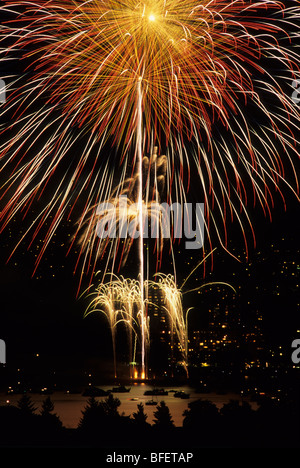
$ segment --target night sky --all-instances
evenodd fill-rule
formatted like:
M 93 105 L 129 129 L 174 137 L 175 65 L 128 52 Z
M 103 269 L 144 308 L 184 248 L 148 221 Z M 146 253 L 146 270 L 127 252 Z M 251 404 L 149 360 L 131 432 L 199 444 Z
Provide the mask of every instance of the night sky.
M 110 332 L 104 318 L 96 314 L 83 320 L 84 312 L 88 304 L 86 299 L 76 297 L 79 283 L 79 271 L 74 273 L 77 256 L 76 247 L 66 256 L 80 209 L 80 204 L 69 220 L 64 219 L 57 231 L 35 273 L 34 262 L 42 244 L 43 229 L 31 246 L 29 236 L 24 239 L 11 259 L 7 262 L 10 253 L 40 209 L 40 202 L 34 201 L 25 220 L 19 213 L 0 236 L 0 283 L 1 293 L 0 338 L 6 341 L 8 366 L 17 367 L 34 365 L 36 355 L 43 359 L 45 369 L 59 369 L 63 372 L 72 369 L 86 369 L 93 363 L 105 372 L 109 367 L 111 356 Z M 300 271 L 296 266 L 300 264 L 299 247 L 299 206 L 296 199 L 282 183 L 287 205 L 285 212 L 279 194 L 274 196 L 275 203 L 272 222 L 265 218 L 260 207 L 251 208 L 251 195 L 249 205 L 249 212 L 256 235 L 257 247 L 252 246 L 250 229 L 246 226 L 249 245 L 249 259 L 247 264 L 240 230 L 235 223 L 227 226 L 230 250 L 240 258 L 241 263 L 234 259 L 218 245 L 212 232 L 213 247 L 217 246 L 212 271 L 210 259 L 207 263 L 205 278 L 202 266 L 194 274 L 189 283 L 191 287 L 206 281 L 226 281 L 237 287 L 241 287 L 239 291 L 240 308 L 245 312 L 244 304 L 250 299 L 261 312 L 265 320 L 263 329 L 271 342 L 282 343 L 288 354 L 291 341 L 299 336 L 300 323 L 299 316 L 299 293 L 297 287 Z M 202 250 L 188 252 L 176 245 L 178 281 L 179 285 L 202 257 Z M 212 297 L 203 295 L 192 295 L 187 299 L 186 306 L 196 306 L 199 300 L 199 308 L 208 308 Z M 126 276 L 136 276 L 137 265 L 133 251 L 125 270 L 120 272 Z M 280 269 L 284 261 L 295 262 L 295 269 L 280 276 Z M 190 194 L 200 202 L 204 201 L 196 183 L 192 180 Z M 249 107 L 247 117 L 257 127 L 262 124 Z M 265 293 L 253 293 L 263 284 L 267 285 Z M 252 271 L 250 280 L 245 272 L 250 262 Z M 88 285 L 89 278 L 85 278 L 81 288 L 81 293 Z M 194 326 L 201 326 L 201 321 L 196 321 Z M 0 177 L 5 181 L 7 172 Z M 251 189 L 250 180 L 245 187 Z M 167 249 L 164 254 L 169 258 Z M 167 268 L 167 262 L 162 269 Z
M 66 257 L 69 236 L 73 229 L 72 223 L 64 223 L 51 244 L 33 277 L 35 255 L 38 250 L 38 244 L 28 248 L 29 241 L 25 240 L 7 264 L 6 261 L 24 223 L 15 220 L 1 237 L 1 313 L 0 322 L 1 338 L 7 342 L 7 363 L 13 367 L 18 367 L 35 365 L 35 355 L 39 353 L 39 359 L 48 370 L 53 369 L 68 373 L 71 369 L 81 372 L 92 367 L 104 372 L 110 371 L 111 346 L 109 329 L 103 316 L 95 314 L 83 320 L 84 311 L 88 304 L 85 298 L 76 298 L 78 283 L 78 274 L 74 273 L 74 266 L 77 258 L 75 249 Z M 299 318 L 299 290 L 296 286 L 299 280 L 299 224 L 297 220 L 297 203 L 290 198 L 287 213 L 280 207 L 274 211 L 274 219 L 272 223 L 260 216 L 256 217 L 257 248 L 250 248 L 249 263 L 244 258 L 242 244 L 235 240 L 237 236 L 234 226 L 230 232 L 232 236 L 230 244 L 235 255 L 240 255 L 241 263 L 231 257 L 219 247 L 214 255 L 214 268 L 208 261 L 204 278 L 203 267 L 199 268 L 191 278 L 188 284 L 190 288 L 206 281 L 227 281 L 235 287 L 241 286 L 238 296 L 239 307 L 246 314 L 245 304 L 251 299 L 254 309 L 259 310 L 264 318 L 264 330 L 269 343 L 282 344 L 289 355 L 291 341 L 299 336 L 300 323 Z M 199 307 L 199 315 L 193 313 L 194 327 L 202 327 L 204 312 L 214 301 L 214 295 L 204 293 L 200 296 L 195 294 L 185 296 L 184 306 Z M 177 267 L 179 284 L 201 259 L 202 251 L 190 253 L 182 250 L 177 246 L 179 253 Z M 132 251 L 126 270 L 120 272 L 135 277 L 136 262 Z M 295 262 L 295 268 L 280 277 L 281 264 L 286 260 Z M 250 278 L 245 274 L 250 262 L 252 274 Z M 265 292 L 255 290 L 265 284 Z M 249 312 L 249 323 L 251 323 L 251 306 Z M 82 289 L 89 283 L 87 277 Z

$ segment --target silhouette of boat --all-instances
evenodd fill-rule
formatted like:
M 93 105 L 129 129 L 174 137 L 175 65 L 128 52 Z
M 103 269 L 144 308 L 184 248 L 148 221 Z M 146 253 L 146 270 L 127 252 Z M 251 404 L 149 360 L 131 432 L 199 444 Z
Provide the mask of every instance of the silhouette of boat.
M 150 400 L 146 401 L 145 405 L 157 405 L 158 403 L 152 399 L 153 400 Z
M 155 389 L 151 390 L 148 390 L 144 392 L 144 395 L 153 396 L 161 396 L 168 395 L 168 391 L 167 391 L 163 389 Z
M 175 398 L 187 399 L 191 398 L 189 397 L 191 396 L 183 391 L 177 391 L 179 392 L 175 392 L 174 395 Z
M 128 388 L 124 386 L 120 386 L 122 385 L 115 387 L 112 388 L 111 392 L 114 393 L 126 393 L 130 392 L 131 388 L 129 386 Z

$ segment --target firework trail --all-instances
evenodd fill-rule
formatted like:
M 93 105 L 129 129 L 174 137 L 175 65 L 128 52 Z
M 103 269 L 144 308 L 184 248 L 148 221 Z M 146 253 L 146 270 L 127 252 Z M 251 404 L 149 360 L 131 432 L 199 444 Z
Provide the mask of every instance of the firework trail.
M 143 381 L 147 376 L 147 371 L 146 360 L 148 353 L 150 336 L 149 323 L 145 314 L 146 306 L 146 301 L 144 292 L 141 291 L 141 287 L 145 290 L 145 282 L 140 279 L 136 280 L 115 277 L 114 284 L 118 291 L 118 298 L 121 308 L 123 319 L 125 324 L 128 325 L 127 329 L 129 341 L 129 363 L 135 363 L 135 351 L 137 339 L 139 339 L 141 354 L 141 370 L 140 377 Z M 133 368 L 131 368 L 131 377 L 133 377 Z M 133 333 L 134 335 L 134 348 L 133 345 Z
M 141 212 L 143 230 L 148 231 L 148 224 L 151 223 L 150 237 L 156 239 L 154 248 L 157 253 L 155 270 L 160 267 L 164 240 L 162 231 L 167 231 L 168 226 L 165 225 L 162 206 L 160 204 L 164 189 L 166 173 L 166 156 L 157 156 L 157 147 L 150 157 L 143 156 L 142 175 L 137 173 L 121 182 L 113 191 L 110 199 L 103 202 L 96 206 L 91 207 L 90 212 L 83 224 L 80 219 L 78 225 L 77 232 L 74 236 L 74 240 L 78 240 L 80 251 L 78 258 L 83 257 L 82 270 L 87 272 L 91 271 L 91 279 L 98 260 L 107 258 L 106 266 L 103 273 L 104 277 L 109 266 L 118 273 L 125 265 L 135 239 L 140 234 L 140 214 Z M 142 205 L 138 203 L 139 183 L 140 179 L 145 181 L 143 190 Z M 116 259 L 120 250 L 119 260 Z
M 182 355 L 184 368 L 188 376 L 187 361 L 188 363 L 188 346 L 186 328 L 185 317 L 182 300 L 182 294 L 181 290 L 177 288 L 173 275 L 166 275 L 161 273 L 157 275 L 159 279 L 158 285 L 162 293 L 164 300 L 164 309 L 167 314 L 171 335 L 171 347 L 172 353 L 174 348 L 174 333 L 177 339 L 179 351 Z
M 140 282 L 136 280 L 129 279 L 119 278 L 117 283 L 119 300 L 122 308 L 122 315 L 124 319 L 124 322 L 127 327 L 128 339 L 130 371 L 130 378 L 134 377 L 133 366 L 135 366 L 136 356 L 136 345 L 138 336 L 139 324 L 136 310 L 141 310 L 142 306 L 141 305 Z
M 92 297 L 85 314 L 87 316 L 92 313 L 101 312 L 106 315 L 111 330 L 114 360 L 115 377 L 117 376 L 116 369 L 116 327 L 122 323 L 126 326 L 129 346 L 129 362 L 134 363 L 135 355 L 133 343 L 138 339 L 140 346 L 141 358 L 145 358 L 149 355 L 151 318 L 147 318 L 143 311 L 150 305 L 157 307 L 157 305 L 150 302 L 147 293 L 149 289 L 158 287 L 162 295 L 163 301 L 163 308 L 168 319 L 171 339 L 171 349 L 173 354 L 175 337 L 184 370 L 188 377 L 188 313 L 192 308 L 185 310 L 183 306 L 183 295 L 204 289 L 210 286 L 223 286 L 231 288 L 234 293 L 236 292 L 233 286 L 224 282 L 214 282 L 204 283 L 192 289 L 186 287 L 188 281 L 205 260 L 201 260 L 190 272 L 178 288 L 173 274 L 155 273 L 155 281 L 147 279 L 143 281 L 125 278 L 111 273 L 106 275 L 109 280 L 104 284 L 101 280 L 96 288 L 92 284 L 88 289 L 94 290 L 86 297 Z M 142 380 L 147 378 L 147 367 L 145 361 L 140 374 Z M 141 287 L 145 288 L 142 295 L 140 290 Z M 133 377 L 132 368 L 129 375 Z M 213 251 L 206 256 L 212 255 Z M 143 299 L 144 304 L 140 305 Z M 133 342 L 133 335 L 136 340 Z
M 138 171 L 133 178 L 127 179 L 114 190 L 111 199 L 91 209 L 91 215 L 83 229 L 79 242 L 82 252 L 86 254 L 84 262 L 94 262 L 91 269 L 93 274 L 97 261 L 109 250 L 108 260 L 103 275 L 103 279 L 105 278 L 110 259 L 112 259 L 112 272 L 115 264 L 120 243 L 120 234 L 126 226 L 118 272 L 122 264 L 124 266 L 137 233 L 139 240 L 139 259 L 140 263 L 139 270 L 140 291 L 141 297 L 139 303 L 141 308 L 139 314 L 141 324 L 142 360 L 142 379 L 146 376 L 145 360 L 147 341 L 146 337 L 147 325 L 147 318 L 145 314 L 144 297 L 144 230 L 151 221 L 151 237 L 156 239 L 156 248 L 157 252 L 156 271 L 161 258 L 163 243 L 163 233 L 166 229 L 163 210 L 159 204 L 164 187 L 166 167 L 166 156 L 158 156 L 156 147 L 150 158 L 144 157 L 139 147 L 139 164 Z M 129 237 L 127 232 L 128 225 L 132 227 L 132 233 Z M 143 184 L 143 174 L 147 181 L 145 190 Z M 141 139 L 137 137 L 137 146 L 141 146 Z M 105 231 L 106 224 L 110 227 Z M 79 224 L 79 229 L 83 227 Z
M 86 317 L 92 313 L 102 312 L 106 317 L 111 330 L 115 378 L 117 377 L 116 340 L 116 331 L 119 324 L 125 325 L 128 336 L 129 358 L 130 365 L 135 360 L 133 344 L 133 336 L 135 339 L 134 344 L 138 338 L 140 345 L 142 359 L 146 357 L 147 346 L 149 343 L 149 326 L 144 314 L 145 304 L 141 304 L 141 300 L 145 300 L 143 295 L 140 290 L 141 285 L 141 281 L 117 276 L 113 274 L 108 274 L 111 280 L 105 283 L 101 282 L 86 297 L 91 299 L 84 316 Z M 141 378 L 144 379 L 146 375 L 146 367 L 144 361 L 144 367 L 142 367 Z M 133 376 L 131 371 L 131 377 Z
M 113 352 L 114 372 L 115 379 L 117 377 L 116 354 L 116 327 L 119 321 L 118 317 L 121 311 L 116 309 L 116 291 L 113 283 L 106 283 L 108 284 L 101 283 L 96 290 L 96 294 L 94 298 L 91 302 L 88 309 L 85 314 L 85 316 L 89 315 L 92 312 L 100 312 L 105 314 L 109 324 L 111 332 Z
M 298 57 L 292 46 L 297 32 L 293 26 L 299 18 L 299 2 L 295 1 L 286 7 L 278 1 L 206 0 L 152 0 L 123 2 L 114 0 L 60 1 L 4 1 L 1 10 L 1 63 L 7 72 L 2 78 L 7 81 L 7 103 L 1 107 L 2 120 L 10 123 L 2 128 L 0 154 L 6 180 L 2 187 L 1 230 L 19 213 L 26 214 L 35 200 L 45 201 L 43 207 L 24 236 L 31 233 L 34 240 L 48 221 L 49 228 L 36 261 L 38 265 L 59 224 L 79 206 L 81 223 L 89 216 L 90 208 L 110 198 L 115 185 L 115 177 L 122 181 L 127 170 L 133 165 L 140 173 L 141 155 L 158 145 L 160 153 L 166 154 L 168 163 L 167 189 L 178 200 L 185 200 L 190 178 L 190 168 L 196 169 L 198 179 L 197 194 L 205 203 L 207 237 L 214 231 L 222 245 L 227 248 L 226 225 L 235 220 L 244 234 L 248 221 L 254 234 L 247 208 L 252 198 L 270 217 L 273 202 L 272 193 L 277 191 L 283 196 L 282 189 L 284 182 L 294 191 L 298 190 L 297 177 L 294 165 L 298 155 L 294 133 L 298 127 L 299 111 L 289 96 L 293 80 L 299 76 Z M 16 76 L 13 64 L 23 64 L 25 76 Z M 108 148 L 114 148 L 118 155 L 108 154 Z M 285 180 L 286 170 L 293 174 Z M 120 162 L 121 177 L 116 174 Z
M 168 318 L 171 335 L 171 348 L 173 351 L 174 345 L 174 336 L 176 337 L 178 345 L 178 349 L 182 357 L 182 364 L 188 377 L 188 345 L 189 341 L 188 332 L 188 313 L 193 308 L 190 308 L 185 311 L 183 307 L 183 294 L 185 294 L 203 289 L 210 286 L 222 285 L 231 288 L 235 293 L 235 289 L 230 284 L 222 282 L 217 282 L 205 283 L 198 287 L 184 291 L 184 286 L 190 277 L 199 266 L 201 261 L 191 272 L 179 288 L 177 285 L 173 275 L 160 273 L 155 275 L 158 279 L 157 283 L 151 281 L 151 286 L 157 284 L 161 291 L 164 301 L 164 306 L 163 306 Z

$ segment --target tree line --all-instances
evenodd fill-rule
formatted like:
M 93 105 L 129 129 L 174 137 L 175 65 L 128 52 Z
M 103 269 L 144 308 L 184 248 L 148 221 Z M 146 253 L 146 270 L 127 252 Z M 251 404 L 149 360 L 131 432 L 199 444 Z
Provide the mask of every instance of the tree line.
M 232 400 L 224 404 L 220 409 L 212 402 L 201 398 L 189 403 L 183 414 L 182 427 L 175 426 L 170 410 L 164 401 L 158 403 L 153 414 L 153 423 L 149 422 L 143 403 L 137 404 L 137 410 L 129 416 L 120 411 L 121 402 L 111 394 L 105 399 L 88 398 L 77 428 L 71 429 L 64 427 L 60 418 L 55 412 L 54 404 L 49 395 L 42 403 L 41 408 L 38 412 L 29 394 L 24 393 L 16 405 L 7 404 L 0 407 L 0 445 L 9 447 L 13 446 L 24 447 L 31 446 L 46 447 L 50 446 L 65 447 L 79 446 L 86 447 L 104 447 L 176 448 L 235 447 L 298 447 L 300 439 L 299 408 L 289 400 L 278 402 L 267 397 L 255 411 L 248 402 Z

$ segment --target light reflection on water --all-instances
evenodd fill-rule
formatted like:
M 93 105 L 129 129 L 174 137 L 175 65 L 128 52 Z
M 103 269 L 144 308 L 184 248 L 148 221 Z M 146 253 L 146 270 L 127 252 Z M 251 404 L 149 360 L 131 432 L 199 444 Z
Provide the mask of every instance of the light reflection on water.
M 158 403 L 164 400 L 170 410 L 175 426 L 182 426 L 184 410 L 188 409 L 188 403 L 200 399 L 207 399 L 215 403 L 219 409 L 226 403 L 233 399 L 241 401 L 241 397 L 236 394 L 222 394 L 210 393 L 206 394 L 202 393 L 195 393 L 193 389 L 186 386 L 180 387 L 169 387 L 164 389 L 169 390 L 184 391 L 190 395 L 190 399 L 185 399 L 175 398 L 173 392 L 163 396 L 154 396 L 153 399 Z M 88 397 L 80 394 L 76 394 L 60 392 L 55 392 L 49 396 L 54 404 L 54 411 L 60 418 L 64 426 L 68 428 L 76 428 L 82 415 L 82 412 L 87 403 Z M 143 402 L 145 411 L 148 416 L 147 422 L 153 424 L 153 416 L 156 406 L 148 406 L 144 404 L 153 397 L 144 395 L 145 390 L 151 390 L 154 388 L 145 384 L 133 384 L 129 393 L 114 393 L 114 396 L 119 398 L 121 402 L 119 412 L 128 416 L 137 411 L 137 405 Z M 0 404 L 3 405 L 7 400 L 14 405 L 20 399 L 21 395 L 6 395 L 2 394 L 0 397 Z M 40 411 L 42 402 L 48 395 L 30 394 L 38 413 Z M 104 385 L 100 387 L 104 390 L 108 390 L 113 387 Z M 106 397 L 97 398 L 96 399 L 102 399 Z M 138 400 L 132 400 L 133 398 Z

